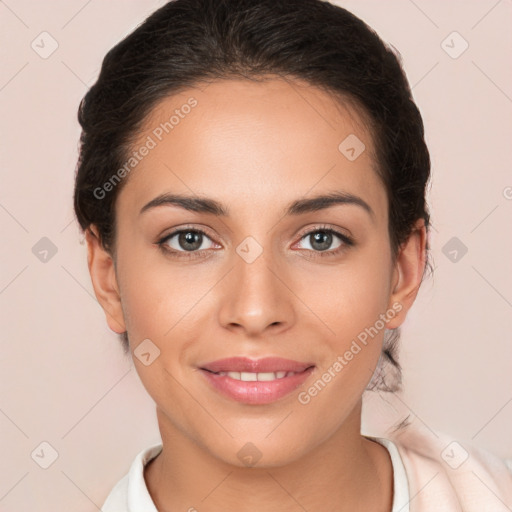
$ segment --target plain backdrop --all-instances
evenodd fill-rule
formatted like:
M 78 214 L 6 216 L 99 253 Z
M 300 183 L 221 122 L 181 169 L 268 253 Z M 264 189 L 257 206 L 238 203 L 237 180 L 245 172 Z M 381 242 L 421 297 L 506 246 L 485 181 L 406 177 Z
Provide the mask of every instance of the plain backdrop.
M 76 114 L 80 99 L 96 80 L 104 54 L 165 1 L 148 0 L 48 0 L 44 2 L 8 0 L 0 2 L 0 174 L 1 265 L 0 270 L 1 345 L 0 356 L 0 510 L 14 512 L 96 511 L 140 450 L 160 440 L 153 403 L 139 381 L 132 362 L 124 357 L 116 335 L 110 331 L 94 294 L 87 268 L 86 247 L 73 216 L 72 199 L 79 130 Z M 404 391 L 399 394 L 370 394 L 364 400 L 363 429 L 370 434 L 410 414 L 432 429 L 444 432 L 505 457 L 512 457 L 512 269 L 512 66 L 512 0 L 447 1 L 405 0 L 355 0 L 337 2 L 362 18 L 401 53 L 415 99 L 423 115 L 432 162 L 432 177 L 429 198 L 433 227 L 431 238 L 434 276 L 426 279 L 402 331 L 400 360 L 404 368 Z

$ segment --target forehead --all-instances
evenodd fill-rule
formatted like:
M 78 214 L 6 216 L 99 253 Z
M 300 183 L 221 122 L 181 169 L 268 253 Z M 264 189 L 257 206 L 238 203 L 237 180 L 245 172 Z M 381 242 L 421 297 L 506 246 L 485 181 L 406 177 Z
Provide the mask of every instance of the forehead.
M 340 102 L 327 92 L 303 82 L 273 78 L 258 82 L 234 79 L 217 80 L 207 84 L 200 84 L 163 99 L 147 117 L 132 149 L 137 152 L 144 146 L 150 147 L 130 173 L 119 199 L 140 206 L 162 192 L 173 191 L 214 197 L 225 203 L 249 202 L 256 209 L 302 197 L 311 191 L 318 193 L 336 189 L 360 194 L 378 210 L 386 209 L 384 187 L 377 175 L 373 141 L 363 119 L 350 102 Z

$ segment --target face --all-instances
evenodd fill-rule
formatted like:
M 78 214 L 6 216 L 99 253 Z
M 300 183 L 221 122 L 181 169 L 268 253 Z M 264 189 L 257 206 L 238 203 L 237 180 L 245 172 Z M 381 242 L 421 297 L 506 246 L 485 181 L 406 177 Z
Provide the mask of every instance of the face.
M 387 197 L 384 186 L 376 173 L 373 143 L 358 113 L 315 87 L 276 79 L 260 83 L 234 80 L 215 81 L 204 88 L 191 88 L 160 103 L 147 120 L 133 151 L 144 145 L 150 148 L 130 173 L 116 201 L 117 230 L 115 271 L 106 264 L 108 257 L 90 242 L 90 267 L 97 296 L 104 307 L 110 327 L 117 332 L 128 331 L 134 363 L 143 384 L 156 403 L 161 427 L 182 434 L 218 459 L 241 466 L 240 448 L 251 441 L 270 466 L 300 458 L 355 420 L 362 395 L 377 364 L 386 328 L 398 327 L 415 297 L 422 269 L 423 242 L 411 243 L 396 262 L 392 261 L 388 227 Z M 280 382 L 267 366 L 245 377 L 261 381 L 239 381 L 243 376 L 213 375 L 211 361 L 240 356 L 254 360 L 270 357 L 291 360 L 303 366 Z M 189 202 L 177 202 L 168 195 L 192 198 Z M 172 127 L 162 128 L 173 114 Z M 328 195 L 339 200 L 314 199 Z

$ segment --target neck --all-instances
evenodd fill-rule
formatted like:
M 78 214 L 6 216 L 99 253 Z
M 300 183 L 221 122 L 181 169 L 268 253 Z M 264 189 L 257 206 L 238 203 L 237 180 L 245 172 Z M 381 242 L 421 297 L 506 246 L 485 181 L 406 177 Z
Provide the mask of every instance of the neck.
M 379 512 L 389 512 L 392 506 L 393 488 L 392 466 L 387 450 L 381 445 L 365 438 L 360 433 L 361 401 L 340 428 L 329 438 L 302 457 L 286 465 L 267 467 L 240 467 L 221 461 L 174 427 L 158 408 L 157 413 L 163 446 L 162 452 L 146 466 L 144 475 L 149 492 L 158 509 L 162 511 L 179 510 L 224 511 L 245 511 L 264 510 L 268 512 L 281 512 L 325 510 L 350 511 L 358 509 Z

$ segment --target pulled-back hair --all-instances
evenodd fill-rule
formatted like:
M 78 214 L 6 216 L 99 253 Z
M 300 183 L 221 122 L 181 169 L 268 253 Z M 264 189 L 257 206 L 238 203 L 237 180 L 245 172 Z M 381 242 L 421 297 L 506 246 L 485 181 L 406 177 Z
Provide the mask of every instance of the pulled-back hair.
M 162 6 L 106 54 L 97 80 L 80 102 L 78 117 L 82 129 L 74 195 L 74 210 L 82 231 L 96 225 L 102 246 L 115 258 L 116 221 L 114 211 L 116 198 L 126 180 L 99 197 L 97 192 L 124 164 L 151 110 L 164 98 L 200 84 L 217 79 L 236 78 L 263 80 L 270 76 L 300 80 L 329 92 L 334 98 L 353 104 L 370 131 L 375 149 L 376 170 L 387 192 L 389 219 L 388 229 L 393 259 L 412 231 L 416 220 L 423 218 L 428 231 L 429 215 L 425 199 L 426 188 L 430 173 L 430 157 L 424 138 L 424 128 L 420 113 L 414 102 L 398 53 L 380 39 L 373 29 L 347 10 L 321 0 L 173 0 Z M 400 331 L 396 328 L 385 332 L 383 351 L 376 371 L 367 389 L 398 390 L 401 382 L 401 369 L 396 356 Z M 126 332 L 121 337 L 126 354 L 129 346 Z

